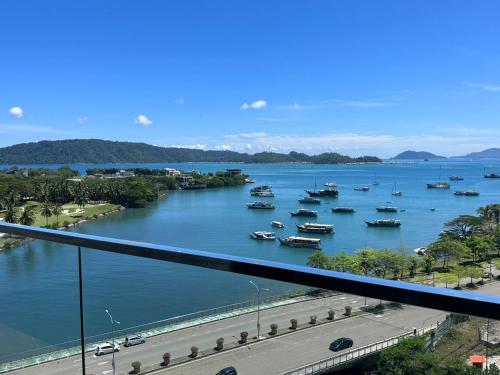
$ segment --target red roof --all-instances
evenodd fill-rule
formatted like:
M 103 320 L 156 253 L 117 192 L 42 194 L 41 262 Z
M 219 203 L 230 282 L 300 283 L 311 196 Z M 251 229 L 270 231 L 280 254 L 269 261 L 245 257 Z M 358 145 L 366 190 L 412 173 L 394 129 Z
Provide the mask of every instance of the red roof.
M 486 360 L 485 356 L 481 355 L 473 355 L 469 357 L 469 361 L 472 363 L 481 363 L 481 364 L 485 362 Z

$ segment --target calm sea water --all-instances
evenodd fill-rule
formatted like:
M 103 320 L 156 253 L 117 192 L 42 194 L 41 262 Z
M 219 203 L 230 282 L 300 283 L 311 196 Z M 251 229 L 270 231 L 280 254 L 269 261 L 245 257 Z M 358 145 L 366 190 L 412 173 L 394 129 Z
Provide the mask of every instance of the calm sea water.
M 359 165 L 310 165 L 168 164 L 170 166 L 214 172 L 225 168 L 241 168 L 260 184 L 271 184 L 277 197 L 268 200 L 275 202 L 276 209 L 272 211 L 248 210 L 245 204 L 254 200 L 248 193 L 253 185 L 205 191 L 171 192 L 167 197 L 145 208 L 126 210 L 73 229 L 83 233 L 177 246 L 303 265 L 312 251 L 282 247 L 277 243 L 252 241 L 248 233 L 257 230 L 272 230 L 270 220 L 282 220 L 286 226 L 285 230 L 273 229 L 280 235 L 296 235 L 295 224 L 309 220 L 290 217 L 289 210 L 299 207 L 298 198 L 304 195 L 304 189 L 321 188 L 326 181 L 337 181 L 341 195 L 335 199 L 324 199 L 321 205 L 313 207 L 319 211 L 317 222 L 335 224 L 336 234 L 321 237 L 326 255 L 344 251 L 351 253 L 362 247 L 411 249 L 426 245 L 438 236 L 444 222 L 460 214 L 473 214 L 478 207 L 500 200 L 500 180 L 489 180 L 482 177 L 484 168 L 491 172 L 500 172 L 500 162 L 460 162 Z M 88 336 L 109 331 L 109 322 L 103 310 L 109 308 L 123 328 L 253 298 L 255 293 L 247 277 L 192 267 L 151 261 L 90 250 L 84 250 L 84 263 L 86 328 Z M 78 338 L 78 292 L 75 248 L 41 241 L 33 241 L 23 247 L 0 253 L 0 333 L 9 340 L 0 340 L 0 357 L 44 345 L 58 343 Z M 427 190 L 424 183 L 438 181 L 440 168 L 443 180 L 454 174 L 465 178 L 464 182 L 451 182 L 452 190 Z M 389 217 L 401 219 L 401 229 L 368 228 L 363 220 Z M 277 294 L 295 288 L 288 284 L 259 280 L 261 284 L 271 290 L 268 294 Z M 376 213 L 376 206 L 389 202 L 406 211 L 395 214 Z M 474 188 L 480 192 L 480 197 L 457 197 L 452 194 L 454 189 Z M 331 213 L 331 206 L 352 206 L 358 211 L 353 215 L 336 215 Z M 370 185 L 370 192 L 353 191 L 354 186 Z M 391 192 L 395 182 L 403 197 L 392 197 Z M 90 165 L 72 165 L 83 172 Z M 158 164 L 143 164 L 150 167 L 165 167 Z M 371 185 L 376 178 L 378 186 Z

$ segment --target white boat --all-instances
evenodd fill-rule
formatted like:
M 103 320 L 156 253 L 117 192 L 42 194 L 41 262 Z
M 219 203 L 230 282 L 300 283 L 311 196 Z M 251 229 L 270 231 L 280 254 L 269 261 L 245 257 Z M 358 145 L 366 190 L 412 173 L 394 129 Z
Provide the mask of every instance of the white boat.
M 289 236 L 291 237 L 282 238 L 278 238 L 278 239 L 282 245 L 293 247 L 308 248 L 321 249 L 321 239 L 303 237 Z
M 245 178 L 245 183 L 255 183 L 256 181 L 256 180 L 249 178 Z
M 427 247 L 419 247 L 414 249 L 414 253 L 417 255 L 423 256 L 426 255 L 427 251 L 428 251 Z
M 256 231 L 252 233 L 251 232 L 250 236 L 252 239 L 259 240 L 268 240 L 272 241 L 276 239 L 276 236 L 274 232 L 258 231 Z
M 254 201 L 256 202 L 246 204 L 248 205 L 246 206 L 251 209 L 273 209 L 275 208 L 274 204 L 260 201 Z
M 305 224 L 297 225 L 297 227 L 298 231 L 307 233 L 322 234 L 327 234 L 334 233 L 334 226 L 330 224 L 310 223 L 303 223 Z
M 265 197 L 274 197 L 274 193 L 270 190 L 265 190 L 267 191 L 260 191 L 252 192 L 251 194 L 252 196 Z
M 285 226 L 282 222 L 278 221 L 272 221 L 271 224 L 272 226 L 277 228 L 281 228 L 281 229 L 285 227 Z
M 337 186 L 336 182 L 326 182 L 324 185 L 324 186 L 329 187 L 337 187 Z

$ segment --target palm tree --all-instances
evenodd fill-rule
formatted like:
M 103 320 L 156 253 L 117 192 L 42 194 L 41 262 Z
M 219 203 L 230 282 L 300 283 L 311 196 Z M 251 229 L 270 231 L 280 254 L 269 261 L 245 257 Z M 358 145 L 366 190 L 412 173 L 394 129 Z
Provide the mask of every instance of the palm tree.
M 4 217 L 4 221 L 8 223 L 16 223 L 18 219 L 16 213 L 16 211 L 15 206 L 9 205 L 10 206 L 5 206 L 6 211 Z
M 78 183 L 75 190 L 74 191 L 74 200 L 81 210 L 85 207 L 89 200 L 88 196 L 88 192 L 86 188 L 82 183 Z
M 35 213 L 34 211 L 35 207 L 34 205 L 30 205 L 25 207 L 19 219 L 19 224 L 30 226 L 34 224 L 35 218 Z
M 6 212 L 4 218 L 5 222 L 12 223 L 16 223 L 18 218 L 17 219 L 16 210 L 16 205 L 18 201 L 19 196 L 18 195 L 15 191 L 9 191 L 11 192 L 7 193 L 2 201 L 2 205 L 4 208 Z
M 58 203 L 55 203 L 52 207 L 52 214 L 56 216 L 56 220 L 58 226 L 59 224 L 59 217 L 62 213 L 62 204 Z
M 47 201 L 45 201 L 41 203 L 41 215 L 45 217 L 46 219 L 46 224 L 48 227 L 48 220 L 52 215 L 51 204 Z

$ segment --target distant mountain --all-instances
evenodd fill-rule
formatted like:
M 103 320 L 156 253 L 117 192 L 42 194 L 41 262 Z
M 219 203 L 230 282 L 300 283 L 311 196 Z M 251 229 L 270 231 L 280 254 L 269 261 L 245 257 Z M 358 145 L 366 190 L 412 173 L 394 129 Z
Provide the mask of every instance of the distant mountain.
M 471 158 L 475 159 L 490 158 L 500 159 L 500 148 L 488 148 L 490 149 L 483 150 L 483 151 L 470 153 L 464 156 L 461 156 L 461 158 Z
M 310 156 L 302 153 L 292 152 L 285 154 L 270 152 L 257 153 L 253 155 L 231 151 L 207 151 L 194 149 L 171 147 L 161 147 L 140 143 L 111 141 L 95 139 L 74 139 L 70 140 L 44 141 L 33 143 L 26 143 L 0 148 L 0 164 L 61 164 L 84 163 L 157 163 L 194 162 L 231 162 L 254 163 L 276 163 L 299 162 L 330 164 L 368 162 L 382 162 L 379 158 L 371 156 L 365 156 L 354 158 L 335 153 L 326 153 Z
M 394 160 L 421 160 L 430 159 L 428 160 L 435 159 L 446 159 L 446 157 L 433 154 L 433 153 L 422 151 L 413 151 L 409 150 L 401 153 L 397 155 L 392 158 Z

